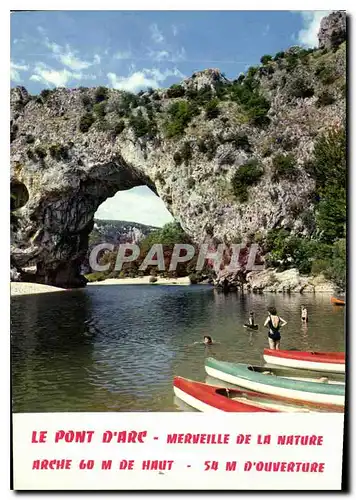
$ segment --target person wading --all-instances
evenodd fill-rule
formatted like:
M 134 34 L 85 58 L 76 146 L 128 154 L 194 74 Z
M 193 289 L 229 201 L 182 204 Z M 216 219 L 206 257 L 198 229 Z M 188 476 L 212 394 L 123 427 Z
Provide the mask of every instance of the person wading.
M 285 326 L 287 323 L 285 320 L 277 315 L 276 307 L 272 307 L 268 309 L 269 314 L 263 326 L 268 326 L 269 330 L 268 335 L 269 345 L 270 349 L 279 350 L 281 337 L 280 332 L 281 327 Z

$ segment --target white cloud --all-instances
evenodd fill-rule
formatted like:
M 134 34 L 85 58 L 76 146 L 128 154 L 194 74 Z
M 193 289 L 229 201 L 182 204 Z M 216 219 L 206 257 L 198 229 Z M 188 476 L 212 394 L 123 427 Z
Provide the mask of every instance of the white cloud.
M 165 39 L 162 33 L 159 29 L 157 25 L 158 24 L 153 24 L 150 26 L 151 36 L 152 40 L 156 43 L 160 43 L 164 42 Z
M 97 77 L 94 75 L 83 74 L 82 72 L 73 72 L 66 69 L 59 70 L 51 68 L 43 63 L 37 63 L 34 69 L 34 73 L 31 75 L 30 80 L 44 83 L 48 85 L 52 85 L 58 87 L 65 87 L 69 81 L 78 80 L 93 80 Z
M 68 44 L 65 48 L 55 43 L 48 41 L 47 38 L 45 43 L 48 48 L 52 51 L 55 58 L 65 66 L 73 70 L 79 70 L 86 69 L 91 66 L 94 62 L 85 61 L 76 56 L 77 51 L 72 50 Z
M 118 51 L 114 56 L 115 59 L 124 60 L 132 59 L 132 53 L 129 51 Z
M 312 48 L 318 46 L 318 35 L 320 24 L 321 19 L 329 14 L 332 11 L 304 11 L 299 13 L 301 14 L 303 19 L 303 29 L 299 31 L 298 36 L 298 42 L 303 45 Z
M 146 186 L 141 186 L 125 191 L 120 191 L 113 197 L 106 200 L 98 209 L 94 217 L 100 219 L 122 220 L 131 221 L 161 227 L 168 222 L 173 220 L 172 216 L 165 206 L 162 200 L 157 196 Z
M 25 64 L 18 64 L 11 61 L 10 64 L 10 79 L 13 81 L 18 83 L 22 81 L 20 74 L 21 71 L 27 71 L 29 70 L 29 66 Z
M 178 27 L 176 25 L 172 25 L 172 30 L 173 36 L 177 36 L 178 32 Z
M 176 76 L 184 78 L 184 75 L 176 68 L 172 70 L 168 69 L 162 71 L 153 67 L 153 69 L 144 69 L 137 71 L 126 77 L 116 75 L 115 73 L 108 73 L 107 76 L 112 87 L 116 89 L 134 92 L 150 87 L 154 88 L 158 88 L 162 82 L 170 76 Z
M 83 60 L 78 56 L 78 51 L 71 48 L 68 44 L 64 47 L 60 45 L 55 42 L 50 41 L 46 34 L 46 30 L 40 26 L 38 26 L 37 29 L 44 38 L 43 42 L 46 47 L 52 52 L 52 56 L 58 61 L 71 70 L 75 71 L 79 71 L 88 68 L 94 64 L 99 64 L 101 59 L 99 55 L 97 54 L 94 55 L 93 61 L 89 61 Z
M 170 59 L 170 54 L 168 51 L 164 50 L 159 51 L 149 50 L 149 55 L 148 53 L 149 59 L 160 62 L 161 61 Z

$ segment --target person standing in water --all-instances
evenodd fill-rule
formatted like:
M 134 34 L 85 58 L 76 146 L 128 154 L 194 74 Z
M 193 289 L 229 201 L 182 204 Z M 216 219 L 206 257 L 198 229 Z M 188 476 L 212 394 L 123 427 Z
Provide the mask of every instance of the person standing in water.
M 302 322 L 308 322 L 308 313 L 307 309 L 303 304 L 301 307 L 301 318 Z
M 255 326 L 254 317 L 254 313 L 252 310 L 249 315 L 248 325 L 249 324 L 251 326 Z
M 272 307 L 268 309 L 269 314 L 263 326 L 268 326 L 269 330 L 268 336 L 269 344 L 270 349 L 279 350 L 280 346 L 280 341 L 281 337 L 280 332 L 280 328 L 286 325 L 287 323 L 285 320 L 277 315 L 276 307 Z

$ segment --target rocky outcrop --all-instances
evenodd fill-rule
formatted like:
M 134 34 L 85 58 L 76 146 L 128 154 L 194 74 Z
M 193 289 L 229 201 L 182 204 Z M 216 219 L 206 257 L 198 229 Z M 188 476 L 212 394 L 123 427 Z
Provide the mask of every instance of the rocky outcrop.
M 11 256 L 18 269 L 36 263 L 38 282 L 67 287 L 82 286 L 85 281 L 80 272 L 82 262 L 85 257 L 95 212 L 101 203 L 119 191 L 145 184 L 162 199 L 168 209 L 195 242 L 230 243 L 263 238 L 270 229 L 281 227 L 297 234 L 308 235 L 311 230 L 305 222 L 315 184 L 304 166 L 312 154 L 315 141 L 326 128 L 339 126 L 345 120 L 345 43 L 334 51 L 325 53 L 317 50 L 308 54 L 294 47 L 288 57 L 269 62 L 250 72 L 250 85 L 259 87 L 258 103 L 240 101 L 233 96 L 233 84 L 217 70 L 200 71 L 170 90 L 149 91 L 135 97 L 113 89 L 59 89 L 43 91 L 40 96 L 31 96 L 22 86 L 11 90 L 11 177 L 13 198 Z M 236 173 L 249 162 L 257 162 L 260 174 L 258 181 L 248 184 L 248 196 L 241 201 L 231 186 Z M 293 156 L 294 176 L 276 176 L 272 160 L 277 154 Z M 316 71 L 323 63 L 333 70 L 333 80 L 325 83 Z M 325 88 L 330 95 L 327 104 L 319 104 Z M 308 86 L 300 93 L 300 87 L 305 80 Z M 215 96 L 215 106 L 207 107 Z
M 346 12 L 341 11 L 337 11 L 332 13 L 326 17 L 321 20 L 320 29 L 318 34 L 319 44 L 319 48 L 324 49 L 332 49 L 338 46 L 346 40 L 347 33 L 347 29 L 346 25 L 347 21 Z
M 246 280 L 247 282 L 246 286 L 247 290 L 257 293 L 267 292 L 278 293 L 314 293 L 318 292 L 333 293 L 337 290 L 334 284 L 326 279 L 322 275 L 315 277 L 301 276 L 298 270 L 293 268 L 282 272 L 277 272 L 274 268 L 269 268 L 263 271 L 253 271 L 247 274 Z

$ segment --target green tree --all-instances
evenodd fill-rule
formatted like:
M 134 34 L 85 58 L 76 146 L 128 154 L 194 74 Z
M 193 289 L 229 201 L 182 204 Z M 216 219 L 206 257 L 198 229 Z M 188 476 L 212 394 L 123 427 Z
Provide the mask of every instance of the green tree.
M 261 57 L 260 62 L 264 65 L 268 64 L 271 60 L 272 62 L 272 56 L 270 55 L 265 55 Z

